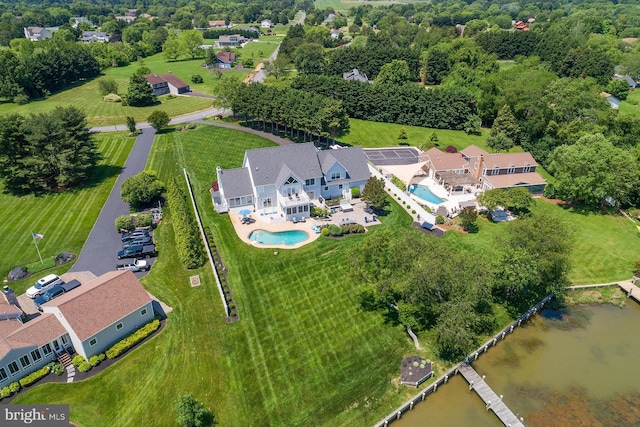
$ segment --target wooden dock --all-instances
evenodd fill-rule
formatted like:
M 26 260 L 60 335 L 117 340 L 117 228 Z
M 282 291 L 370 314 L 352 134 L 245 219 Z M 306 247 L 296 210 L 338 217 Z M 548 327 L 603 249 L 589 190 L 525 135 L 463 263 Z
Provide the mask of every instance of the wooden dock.
M 583 289 L 604 287 L 611 286 L 617 286 L 621 288 L 626 294 L 628 298 L 633 298 L 636 302 L 640 303 L 640 287 L 636 286 L 634 283 L 635 280 L 627 280 L 623 281 L 619 281 L 607 283 L 587 285 L 570 286 L 565 289 L 574 290 Z
M 482 399 L 489 409 L 491 409 L 505 426 L 516 427 L 524 427 L 524 425 L 508 407 L 504 403 L 497 394 L 493 391 L 479 374 L 469 365 L 462 363 L 458 369 L 459 372 Z

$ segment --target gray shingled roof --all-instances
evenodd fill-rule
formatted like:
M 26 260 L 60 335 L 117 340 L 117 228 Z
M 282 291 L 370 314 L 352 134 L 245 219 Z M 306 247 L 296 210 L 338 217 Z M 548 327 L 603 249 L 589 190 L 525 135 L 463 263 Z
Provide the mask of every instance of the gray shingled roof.
M 252 187 L 248 169 L 246 168 L 236 168 L 219 171 L 219 183 L 224 193 L 224 197 L 228 199 L 236 197 L 240 197 L 249 195 L 253 195 L 253 187 Z
M 316 149 L 313 143 L 303 143 L 258 149 L 248 150 L 245 155 L 245 165 L 249 164 L 251 168 L 251 173 L 256 186 L 280 184 L 277 180 L 282 171 L 285 166 L 294 174 L 302 180 L 321 177 L 322 173 Z M 225 188 L 225 197 L 226 195 L 226 185 Z
M 348 177 L 351 180 L 366 180 L 370 177 L 370 173 L 366 159 L 362 147 L 358 146 L 354 147 L 322 151 L 317 154 L 320 161 L 324 167 L 326 158 L 332 157 L 347 169 Z M 329 167 L 334 162 L 327 162 Z

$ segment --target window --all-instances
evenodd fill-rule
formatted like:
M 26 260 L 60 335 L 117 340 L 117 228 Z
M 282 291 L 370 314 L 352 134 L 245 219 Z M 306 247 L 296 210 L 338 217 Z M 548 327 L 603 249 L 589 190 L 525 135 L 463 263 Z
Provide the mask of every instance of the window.
M 295 178 L 291 177 L 289 177 L 289 179 L 285 182 L 285 186 L 287 184 L 294 184 L 298 182 Z
M 46 356 L 52 352 L 52 350 L 50 344 L 46 343 L 42 348 L 44 355 Z
M 25 368 L 31 365 L 31 362 L 27 355 L 23 356 L 19 359 L 22 367 Z
M 311 186 L 315 184 L 315 179 L 311 178 L 313 179 L 309 179 L 305 180 L 305 186 Z
M 324 188 L 324 191 L 328 191 L 329 189 L 328 185 L 327 187 L 326 185 Z
M 40 351 L 37 349 L 36 349 L 31 352 L 31 356 L 34 361 L 35 362 L 36 362 L 42 358 Z
M 263 207 L 272 207 L 272 205 L 271 198 L 263 198 L 262 201 Z
M 95 338 L 91 339 L 89 342 L 90 346 L 95 346 L 93 345 L 97 344 L 97 339 Z
M 122 329 L 123 325 L 122 323 L 118 323 L 116 326 L 117 331 L 118 330 Z
M 492 175 L 499 175 L 499 167 L 497 166 L 493 168 L 491 176 Z
M 338 180 L 342 177 L 341 176 L 340 172 L 333 172 L 332 171 L 330 180 Z
M 506 173 L 511 174 L 515 173 L 515 168 L 516 170 L 515 166 L 511 166 L 508 168 L 508 172 Z
M 304 212 L 308 212 L 309 208 L 308 204 L 307 206 L 306 204 L 303 208 Z
M 4 368 L 0 368 L 0 382 L 5 381 L 8 377 L 8 376 L 5 369 Z
M 63 344 L 66 345 L 69 343 L 69 339 L 67 334 L 66 334 L 61 337 L 61 339 Z
M 341 184 L 337 187 L 341 190 L 343 189 L 343 185 Z
M 142 309 L 140 313 L 142 315 L 140 316 L 145 316 L 147 313 L 147 309 Z
M 17 363 L 14 361 L 8 365 L 9 370 L 12 375 L 14 375 L 19 372 L 19 369 Z
M 56 339 L 54 342 L 53 340 L 53 345 L 54 349 L 56 352 L 60 350 L 60 345 L 58 341 Z

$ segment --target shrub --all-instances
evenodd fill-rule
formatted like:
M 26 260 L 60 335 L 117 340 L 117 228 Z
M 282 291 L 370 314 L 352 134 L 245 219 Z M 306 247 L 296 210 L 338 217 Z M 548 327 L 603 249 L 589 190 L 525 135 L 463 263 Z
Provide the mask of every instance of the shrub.
M 342 236 L 343 234 L 342 228 L 339 226 L 334 224 L 330 224 L 327 228 L 328 229 L 328 233 L 332 236 Z
M 52 371 L 55 375 L 60 376 L 64 371 L 63 366 L 58 363 L 54 362 L 50 362 L 47 366 L 49 369 L 51 373 Z
M 118 95 L 113 93 L 111 93 L 104 96 L 103 99 L 106 102 L 122 102 L 122 98 Z
M 101 95 L 117 94 L 118 89 L 118 85 L 114 78 L 109 77 L 105 77 L 98 80 L 98 88 Z
M 15 393 L 19 391 L 21 387 L 19 383 L 17 382 L 12 382 L 9 386 L 11 393 Z
M 136 222 L 136 227 L 148 227 L 152 225 L 153 221 L 153 216 L 150 214 L 140 214 L 136 216 L 135 224 Z
M 228 305 L 228 307 L 231 311 L 231 309 L 235 309 L 235 305 L 232 303 Z
M 80 355 L 77 355 L 73 358 L 72 363 L 76 368 L 80 366 L 82 363 L 86 362 L 85 358 L 84 357 Z
M 7 277 L 8 281 L 16 281 L 21 279 L 27 276 L 28 272 L 26 267 L 22 266 L 15 268 L 11 270 Z
M 165 189 L 165 184 L 157 178 L 156 172 L 148 170 L 139 173 L 134 176 L 128 177 L 123 183 L 121 189 L 121 199 L 133 207 L 139 207 L 144 205 L 153 201 L 161 195 Z
M 196 84 L 200 84 L 203 83 L 203 77 L 199 74 L 195 74 L 191 76 L 191 79 L 192 83 Z
M 416 214 L 416 210 L 414 208 L 411 212 L 412 214 Z
M 29 103 L 29 97 L 25 94 L 19 94 L 14 98 L 14 102 L 18 105 L 24 105 L 28 103 Z
M 444 224 L 445 222 L 445 217 L 441 215 L 437 215 L 436 218 L 436 224 Z
M 130 231 L 134 229 L 133 220 L 135 219 L 131 216 L 126 215 L 128 216 L 121 216 L 116 218 L 115 223 L 115 227 L 117 232 L 121 232 L 123 230 Z
M 405 183 L 401 179 L 394 175 L 392 175 L 391 182 L 397 187 L 402 190 L 404 190 L 407 188 Z
M 175 234 L 174 236 L 179 259 L 186 268 L 191 269 L 201 266 L 205 261 L 204 249 L 195 220 L 187 202 L 186 196 L 181 189 L 174 177 L 170 182 L 168 188 L 167 199 L 172 217 L 172 223 Z
M 454 146 L 450 145 L 446 147 L 445 151 L 448 153 L 457 153 L 457 148 Z
M 552 199 L 556 198 L 557 194 L 555 187 L 552 183 L 547 183 L 544 190 L 544 197 L 551 199 Z
M 328 236 L 329 234 L 329 229 L 327 228 L 323 228 L 321 231 L 321 235 L 324 236 Z
M 398 139 L 404 140 L 408 139 L 408 134 L 405 128 L 404 127 L 400 129 L 397 136 Z
M 4 398 L 9 397 L 12 393 L 9 387 L 7 386 L 4 386 L 0 392 L 0 397 Z
M 26 387 L 36 382 L 42 378 L 49 374 L 50 370 L 49 366 L 46 366 L 34 372 L 19 380 L 19 382 L 22 387 Z
M 139 329 L 132 334 L 117 343 L 105 352 L 106 356 L 110 359 L 114 359 L 135 345 L 154 332 L 159 328 L 160 324 L 159 320 L 155 319 Z
M 231 296 L 227 295 L 225 298 L 227 303 L 230 303 L 232 300 Z
M 104 359 L 105 361 L 106 356 L 104 353 L 100 353 L 100 354 L 92 356 L 89 360 L 89 365 L 90 363 L 91 367 L 95 367 L 99 365 Z
M 360 196 L 360 188 L 356 187 L 352 188 L 351 189 L 351 194 L 352 198 L 359 198 Z
M 87 372 L 92 369 L 92 365 L 89 362 L 85 361 L 78 366 L 78 370 L 81 372 Z

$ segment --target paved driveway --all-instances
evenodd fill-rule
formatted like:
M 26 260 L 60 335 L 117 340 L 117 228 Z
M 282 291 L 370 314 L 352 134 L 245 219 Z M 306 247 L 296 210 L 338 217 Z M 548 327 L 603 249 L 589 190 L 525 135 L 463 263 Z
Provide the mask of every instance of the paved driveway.
M 417 163 L 419 162 L 419 152 L 416 148 L 410 147 L 405 148 L 396 148 L 374 149 L 365 149 L 364 153 L 368 160 L 372 163 L 379 166 L 388 165 L 405 165 Z
M 120 196 L 120 188 L 125 179 L 144 170 L 156 131 L 152 128 L 143 128 L 142 133 L 138 136 L 123 168 L 88 238 L 83 247 L 78 259 L 70 270 L 71 272 L 90 271 L 98 276 L 115 269 L 115 265 L 119 262 L 117 258 L 117 253 L 122 247 L 121 237 L 115 230 L 115 218 L 129 213 L 129 207 L 127 203 L 123 202 Z M 134 273 L 139 277 L 145 276 L 146 272 Z

